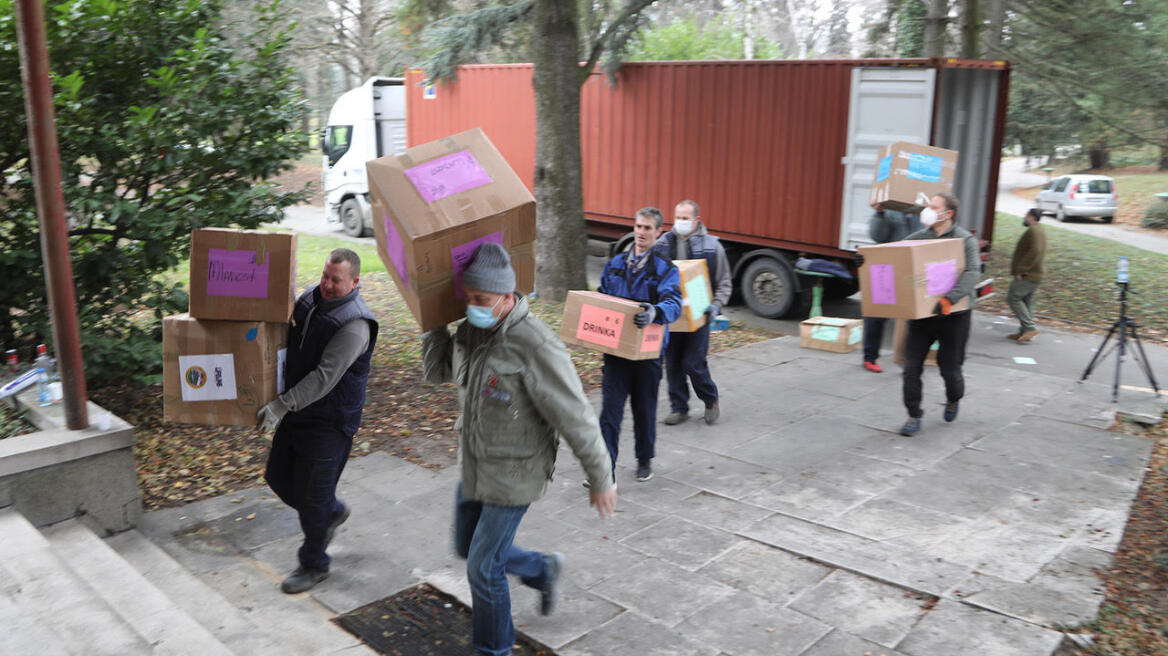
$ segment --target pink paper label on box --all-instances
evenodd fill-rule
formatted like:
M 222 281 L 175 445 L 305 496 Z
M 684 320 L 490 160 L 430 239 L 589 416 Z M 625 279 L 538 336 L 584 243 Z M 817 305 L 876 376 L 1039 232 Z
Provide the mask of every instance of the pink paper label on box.
M 926 282 L 927 294 L 932 296 L 944 294 L 953 289 L 957 281 L 957 267 L 955 259 L 934 263 L 926 264 Z
M 662 324 L 650 324 L 643 329 L 643 335 L 640 352 L 659 352 L 661 348 L 664 334 L 665 326 Z
M 404 285 L 409 285 L 407 264 L 404 244 L 392 220 L 387 213 L 383 213 L 383 219 L 386 237 L 385 241 L 386 252 Z
M 465 243 L 451 249 L 456 299 L 462 299 L 464 295 L 461 282 L 463 274 L 475 252 L 480 245 L 489 242 L 503 246 L 503 234 L 501 230 Z
M 473 156 L 469 150 L 463 150 L 405 170 L 405 173 L 426 203 L 431 203 L 454 194 L 494 182 Z
M 893 264 L 873 264 L 869 266 L 870 298 L 873 304 L 887 304 L 892 305 L 896 303 L 895 268 Z
M 614 349 L 619 347 L 620 340 L 625 314 L 621 312 L 586 304 L 582 304 L 576 335 L 577 339 Z
M 212 296 L 226 296 L 252 298 L 267 298 L 269 271 L 269 260 L 260 265 L 256 263 L 256 252 L 245 250 L 230 250 L 211 248 L 208 252 L 207 285 L 207 295 Z

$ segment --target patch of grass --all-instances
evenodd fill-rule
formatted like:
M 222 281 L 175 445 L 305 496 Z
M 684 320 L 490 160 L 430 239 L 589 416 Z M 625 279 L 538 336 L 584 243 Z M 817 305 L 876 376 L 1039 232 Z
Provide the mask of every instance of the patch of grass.
M 1045 275 L 1038 292 L 1037 311 L 1041 316 L 1068 322 L 1089 324 L 1099 327 L 1109 327 L 1118 315 L 1117 288 L 1115 284 L 1116 268 L 1119 257 L 1126 255 L 1130 260 L 1131 288 L 1128 311 L 1139 325 L 1143 336 L 1163 340 L 1168 339 L 1168 304 L 1163 303 L 1164 290 L 1168 288 L 1168 256 L 1124 245 L 1117 242 L 1048 226 Z M 983 305 L 1008 313 L 1005 295 L 1010 280 L 1009 267 L 1014 248 L 1024 229 L 1018 217 L 998 212 L 994 229 L 994 246 L 985 272 L 997 280 L 999 293 Z

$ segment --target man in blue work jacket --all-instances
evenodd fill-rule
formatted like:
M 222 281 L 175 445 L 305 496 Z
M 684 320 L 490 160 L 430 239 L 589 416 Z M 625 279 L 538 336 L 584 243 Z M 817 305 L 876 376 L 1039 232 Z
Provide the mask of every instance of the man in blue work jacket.
M 646 206 L 635 215 L 633 248 L 628 252 L 619 254 L 606 264 L 601 277 L 599 292 L 640 302 L 641 311 L 634 316 L 634 323 L 640 328 L 653 323 L 666 325 L 663 346 L 668 343 L 668 324 L 678 319 L 681 309 L 679 271 L 670 260 L 653 251 L 653 246 L 664 218 L 659 209 Z M 618 450 L 619 435 L 626 398 L 631 400 L 637 462 L 636 479 L 647 482 L 652 476 L 651 461 L 655 454 L 657 396 L 662 373 L 661 357 L 643 360 L 632 360 L 604 354 L 602 393 L 603 398 L 600 427 L 611 457 L 614 473 Z

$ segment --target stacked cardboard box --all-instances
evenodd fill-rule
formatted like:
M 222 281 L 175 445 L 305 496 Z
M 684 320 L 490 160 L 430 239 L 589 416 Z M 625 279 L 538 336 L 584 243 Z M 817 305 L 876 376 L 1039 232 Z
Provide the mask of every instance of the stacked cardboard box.
M 462 317 L 466 311 L 460 277 L 478 246 L 486 241 L 500 244 L 509 251 L 519 291 L 526 293 L 534 290 L 535 201 L 527 188 L 481 130 L 477 128 L 366 163 L 378 252 L 423 332 L 437 328 Z
M 560 336 L 565 343 L 578 345 L 594 350 L 632 360 L 654 359 L 660 356 L 665 330 L 664 324 L 651 324 L 641 329 L 634 325 L 633 316 L 640 311 L 639 302 L 590 291 L 570 291 L 566 300 Z
M 906 142 L 895 142 L 881 150 L 877 155 L 875 175 L 870 194 L 870 202 L 875 202 L 893 210 L 914 210 L 927 205 L 931 197 L 939 193 L 949 192 L 952 188 L 959 156 L 957 151 Z
M 682 299 L 682 311 L 680 317 L 669 326 L 672 332 L 695 332 L 707 323 L 705 313 L 712 301 L 712 290 L 706 259 L 674 260 L 679 270 Z
M 847 353 L 855 350 L 861 346 L 863 330 L 863 321 L 859 319 L 850 319 L 826 317 L 815 317 L 800 322 L 801 347 L 829 351 L 839 353 Z
M 294 304 L 296 268 L 296 236 L 292 233 L 214 229 L 203 229 L 192 233 L 189 312 L 163 319 L 163 416 L 166 421 L 212 425 L 256 425 L 258 410 L 283 391 L 283 362 L 288 324 Z
M 940 297 L 952 289 L 965 269 L 964 242 L 960 239 L 935 239 L 929 240 L 906 241 L 861 247 L 858 252 L 865 258 L 860 273 L 862 316 L 907 319 L 918 319 L 933 316 L 933 310 Z M 967 296 L 953 306 L 952 311 L 969 310 L 969 300 Z

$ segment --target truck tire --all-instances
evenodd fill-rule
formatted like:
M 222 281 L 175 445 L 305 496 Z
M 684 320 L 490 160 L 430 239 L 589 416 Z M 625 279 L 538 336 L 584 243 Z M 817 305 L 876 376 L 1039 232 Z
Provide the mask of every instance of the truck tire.
M 740 283 L 744 301 L 755 314 L 765 318 L 777 318 L 787 315 L 794 308 L 798 296 L 795 275 L 789 263 L 770 257 L 762 257 L 748 264 Z
M 350 198 L 343 201 L 340 211 L 341 221 L 344 232 L 348 235 L 354 237 L 362 237 L 366 236 L 363 212 L 360 204 L 355 198 Z

